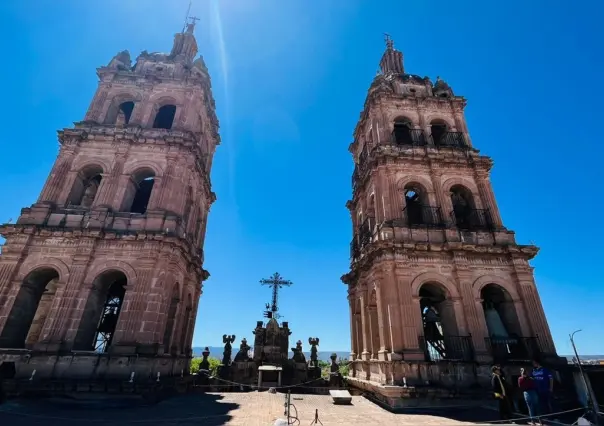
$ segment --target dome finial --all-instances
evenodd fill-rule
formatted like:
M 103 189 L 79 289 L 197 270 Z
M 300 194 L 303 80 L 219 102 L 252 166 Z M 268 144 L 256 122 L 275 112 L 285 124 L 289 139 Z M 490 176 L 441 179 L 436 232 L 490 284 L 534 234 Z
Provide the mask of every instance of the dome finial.
M 389 34 L 385 33 L 384 32 L 384 37 L 387 49 L 391 50 L 394 48 L 394 44 L 392 39 Z

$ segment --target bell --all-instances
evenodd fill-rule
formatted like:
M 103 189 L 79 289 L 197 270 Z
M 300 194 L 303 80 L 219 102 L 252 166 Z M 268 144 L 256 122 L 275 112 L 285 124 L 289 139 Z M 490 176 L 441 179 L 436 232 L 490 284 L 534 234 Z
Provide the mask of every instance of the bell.
M 509 337 L 509 335 L 501 318 L 497 310 L 492 306 L 488 306 L 485 310 L 485 318 L 489 335 L 492 337 L 496 337 L 505 339 Z

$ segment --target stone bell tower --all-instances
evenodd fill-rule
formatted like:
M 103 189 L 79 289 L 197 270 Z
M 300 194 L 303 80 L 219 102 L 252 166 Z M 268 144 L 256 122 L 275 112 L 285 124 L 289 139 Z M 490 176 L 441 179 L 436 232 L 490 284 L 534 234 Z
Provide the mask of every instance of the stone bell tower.
M 195 59 L 197 48 L 193 24 L 188 24 L 184 31 L 175 35 L 170 54 L 142 52 L 132 64 L 129 51 L 120 52 L 105 66 L 98 68 L 99 85 L 84 120 L 58 132 L 60 151 L 37 202 L 22 211 L 17 223 L 1 225 L 0 233 L 7 240 L 0 256 L 0 356 L 4 362 L 15 362 L 17 375 L 25 376 L 36 370 L 36 377 L 125 377 L 133 372 L 145 376 L 186 372 L 191 354 L 192 337 L 202 285 L 209 273 L 202 268 L 204 257 L 203 248 L 209 209 L 215 198 L 210 182 L 210 171 L 215 150 L 220 141 L 209 74 L 202 57 Z
M 503 225 L 489 178 L 493 162 L 473 147 L 464 118 L 465 99 L 455 94 L 450 86 L 439 77 L 435 81 L 405 72 L 402 53 L 394 48 L 392 40 L 387 38 L 386 49 L 380 62 L 381 71 L 372 82 L 350 148 L 355 164 L 352 180 L 353 196 L 347 204 L 353 224 L 350 272 L 341 278 L 348 287 L 351 318 L 353 377 L 374 383 L 400 384 L 402 380 L 439 380 L 437 361 L 455 362 L 459 365 L 528 362 L 531 357 L 556 358 L 554 346 L 529 263 L 539 250 L 536 246 L 516 244 L 514 233 Z

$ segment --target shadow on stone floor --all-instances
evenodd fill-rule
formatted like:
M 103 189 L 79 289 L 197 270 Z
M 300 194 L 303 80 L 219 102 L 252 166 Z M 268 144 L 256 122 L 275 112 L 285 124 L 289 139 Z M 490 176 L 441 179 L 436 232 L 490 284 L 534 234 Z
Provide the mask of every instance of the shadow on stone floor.
M 134 400 L 127 402 L 123 400 L 113 399 L 76 400 L 72 399 L 27 399 L 9 400 L 0 406 L 0 425 L 26 426 L 43 424 L 47 426 L 92 426 L 96 424 L 126 425 L 165 426 L 187 426 L 191 425 L 202 426 L 220 426 L 226 424 L 232 417 L 229 413 L 239 407 L 238 403 L 222 402 L 223 396 L 215 394 L 177 396 L 152 405 L 144 404 Z

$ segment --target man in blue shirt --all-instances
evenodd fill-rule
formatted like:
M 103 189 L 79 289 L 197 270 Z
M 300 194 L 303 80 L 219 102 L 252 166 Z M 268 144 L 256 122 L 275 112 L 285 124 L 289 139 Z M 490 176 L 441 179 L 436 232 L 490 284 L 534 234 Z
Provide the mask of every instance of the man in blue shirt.
M 541 365 L 539 360 L 536 359 L 532 361 L 533 366 L 532 377 L 534 381 L 539 398 L 540 406 L 540 414 L 543 415 L 548 414 L 552 412 L 552 399 L 554 379 L 551 371 L 545 368 Z

